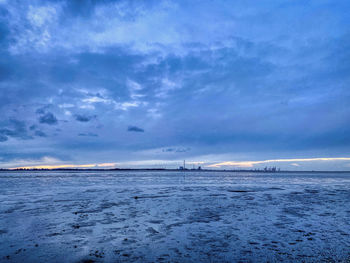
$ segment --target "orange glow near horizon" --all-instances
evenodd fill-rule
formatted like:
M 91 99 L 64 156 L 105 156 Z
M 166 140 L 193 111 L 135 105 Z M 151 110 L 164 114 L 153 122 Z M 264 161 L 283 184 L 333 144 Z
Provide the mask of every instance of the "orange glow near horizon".
M 100 164 L 85 164 L 77 165 L 71 164 L 53 165 L 39 165 L 29 166 L 25 166 L 10 168 L 8 169 L 51 169 L 70 168 L 89 168 L 108 167 L 113 167 L 117 164 L 115 163 L 102 163 Z

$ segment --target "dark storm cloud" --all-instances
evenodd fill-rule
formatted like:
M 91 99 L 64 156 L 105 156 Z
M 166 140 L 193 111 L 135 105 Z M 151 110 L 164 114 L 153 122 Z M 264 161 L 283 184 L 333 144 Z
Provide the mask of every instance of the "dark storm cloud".
M 32 125 L 28 128 L 31 130 L 35 130 L 39 127 L 36 125 Z
M 46 133 L 42 132 L 44 131 L 36 130 L 34 134 L 36 135 L 34 136 L 43 137 L 47 137 Z
M 5 142 L 3 141 L 7 141 L 9 137 L 21 139 L 32 139 L 32 137 L 28 134 L 25 122 L 14 119 L 10 119 L 10 120 L 3 122 L 0 125 L 0 141 Z
M 45 108 L 47 107 L 43 107 L 36 110 L 37 115 L 38 114 L 45 114 L 45 110 L 47 110 Z
M 46 113 L 45 113 L 41 116 L 39 118 L 39 122 L 44 124 L 53 125 L 57 124 L 57 119 L 53 113 L 49 112 L 48 112 Z
M 76 116 L 75 114 L 75 119 L 80 122 L 88 122 L 93 119 L 97 117 L 95 116 L 89 116 L 77 114 Z
M 128 127 L 127 131 L 132 132 L 144 132 L 144 129 L 140 128 L 136 126 L 128 126 Z

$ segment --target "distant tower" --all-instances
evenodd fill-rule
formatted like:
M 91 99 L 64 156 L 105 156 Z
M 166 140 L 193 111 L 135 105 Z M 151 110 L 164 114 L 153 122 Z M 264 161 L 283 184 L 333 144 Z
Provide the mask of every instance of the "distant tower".
M 185 168 L 183 169 L 186 169 L 185 164 L 185 159 L 184 162 L 182 163 L 184 163 L 183 167 Z

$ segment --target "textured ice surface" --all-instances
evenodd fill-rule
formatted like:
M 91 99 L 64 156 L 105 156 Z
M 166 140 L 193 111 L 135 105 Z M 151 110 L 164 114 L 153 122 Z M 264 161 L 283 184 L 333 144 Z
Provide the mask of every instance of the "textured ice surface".
M 345 262 L 350 259 L 350 174 L 329 173 L 325 174 L 304 173 L 269 174 L 214 172 L 58 172 L 0 172 L 0 262 L 189 262 Z

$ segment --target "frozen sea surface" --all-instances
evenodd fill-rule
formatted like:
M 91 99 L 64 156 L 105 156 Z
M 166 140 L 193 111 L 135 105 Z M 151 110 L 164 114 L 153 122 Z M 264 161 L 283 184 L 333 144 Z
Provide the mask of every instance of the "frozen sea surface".
M 0 172 L 0 262 L 283 262 L 350 262 L 350 173 L 289 173 L 273 174 L 214 172 L 163 172 Z

